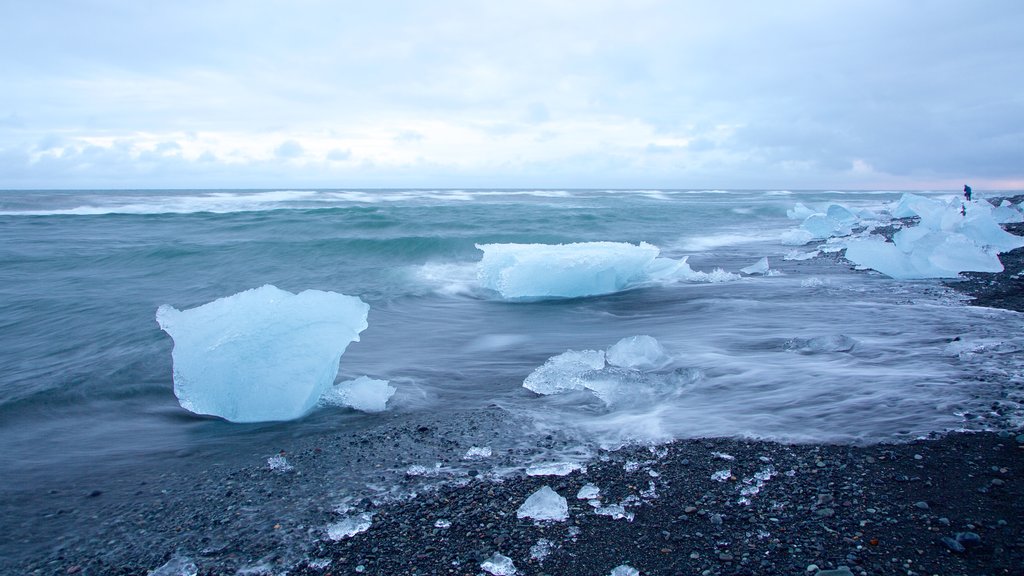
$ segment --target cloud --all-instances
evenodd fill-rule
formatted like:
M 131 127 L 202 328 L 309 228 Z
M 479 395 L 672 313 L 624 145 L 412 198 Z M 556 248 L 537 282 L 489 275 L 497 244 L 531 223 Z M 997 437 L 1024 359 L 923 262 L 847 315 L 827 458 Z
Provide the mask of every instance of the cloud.
M 1024 49 L 1017 38 L 1024 23 L 1024 4 L 1008 0 L 969 4 L 937 0 L 925 10 L 915 4 L 884 1 L 834 2 L 790 0 L 774 3 L 661 1 L 564 3 L 533 0 L 504 4 L 443 0 L 428 5 L 412 2 L 354 6 L 321 0 L 305 0 L 294 6 L 263 0 L 186 1 L 142 6 L 98 0 L 56 0 L 46 3 L 14 3 L 0 23 L 0 50 L 23 55 L 0 66 L 0 83 L 18 88 L 0 92 L 0 147 L 5 163 L 0 186 L 107 186 L 170 187 L 206 184 L 254 187 L 307 182 L 367 182 L 387 186 L 545 185 L 563 187 L 614 181 L 626 186 L 797 187 L 922 186 L 972 180 L 1024 181 L 1018 152 L 1024 148 L 1024 79 L 1017 71 Z

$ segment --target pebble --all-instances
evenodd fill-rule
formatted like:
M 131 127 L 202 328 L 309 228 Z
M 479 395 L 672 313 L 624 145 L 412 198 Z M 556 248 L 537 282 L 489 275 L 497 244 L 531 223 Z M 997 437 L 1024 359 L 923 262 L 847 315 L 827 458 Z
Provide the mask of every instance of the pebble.
M 914 504 L 915 507 L 922 510 L 927 510 L 931 507 L 926 503 L 928 502 L 920 501 Z
M 981 543 L 981 537 L 976 533 L 968 531 L 966 532 L 959 532 L 955 534 L 955 538 L 958 543 L 968 546 L 974 546 Z
M 822 508 L 815 511 L 815 514 L 819 517 L 831 517 L 835 515 L 835 511 L 831 508 Z
M 819 570 L 815 576 L 853 576 L 852 571 L 846 566 L 840 566 L 833 570 Z
M 965 547 L 959 542 L 953 538 L 947 536 L 943 536 L 940 540 L 942 544 L 946 546 L 950 550 L 955 553 L 961 553 L 965 551 Z

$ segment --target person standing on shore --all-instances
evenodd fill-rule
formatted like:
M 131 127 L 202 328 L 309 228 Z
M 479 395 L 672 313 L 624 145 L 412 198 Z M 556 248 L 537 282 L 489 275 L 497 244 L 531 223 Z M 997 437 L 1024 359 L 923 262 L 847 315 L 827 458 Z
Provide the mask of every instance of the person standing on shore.
M 966 201 L 971 201 L 972 195 L 972 190 L 970 186 L 966 184 L 965 184 L 963 188 L 964 194 Z

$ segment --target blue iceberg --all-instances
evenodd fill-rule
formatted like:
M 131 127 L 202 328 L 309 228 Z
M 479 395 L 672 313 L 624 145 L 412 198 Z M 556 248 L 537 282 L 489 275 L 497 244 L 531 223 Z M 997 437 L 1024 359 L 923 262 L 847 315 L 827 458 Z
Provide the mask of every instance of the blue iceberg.
M 308 290 L 295 294 L 266 285 L 183 311 L 164 304 L 157 310 L 156 319 L 161 328 L 174 339 L 173 368 L 174 391 L 182 407 L 194 413 L 217 416 L 233 422 L 256 422 L 289 420 L 301 417 L 313 408 L 322 394 L 331 387 L 337 375 L 340 359 L 350 342 L 359 341 L 359 334 L 367 328 L 368 305 L 356 297 L 326 291 Z
M 477 268 L 477 278 L 481 285 L 500 294 L 507 299 L 570 298 L 610 294 L 648 282 L 679 280 L 711 282 L 732 280 L 737 276 L 718 270 L 709 273 L 692 271 L 684 257 L 678 260 L 660 257 L 660 249 L 643 241 L 637 245 L 619 242 L 585 242 L 565 244 L 479 244 L 475 246 L 485 253 Z

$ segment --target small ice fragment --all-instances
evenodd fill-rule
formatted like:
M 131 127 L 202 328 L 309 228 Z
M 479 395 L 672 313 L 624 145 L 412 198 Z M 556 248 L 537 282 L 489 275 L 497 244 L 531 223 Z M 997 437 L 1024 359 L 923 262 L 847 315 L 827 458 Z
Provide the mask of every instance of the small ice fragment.
M 495 552 L 491 557 L 480 565 L 481 569 L 495 576 L 510 576 L 515 575 L 517 571 L 511 558 Z
M 565 476 L 577 470 L 586 473 L 586 468 L 578 463 L 566 462 L 557 462 L 553 463 L 545 463 L 533 465 L 527 468 L 526 473 L 529 476 Z
M 463 457 L 464 460 L 470 460 L 490 458 L 492 455 L 492 449 L 489 447 L 478 447 L 474 446 L 469 448 Z
M 406 469 L 405 474 L 408 476 L 423 476 L 428 474 L 428 470 L 425 466 L 419 465 L 411 465 Z
M 450 528 L 452 524 L 451 521 L 444 519 L 438 519 L 434 524 L 434 528 L 445 529 Z
M 640 492 L 640 497 L 646 500 L 658 499 L 658 496 L 655 484 L 653 481 L 649 481 L 649 485 L 648 488 Z
M 309 568 L 320 571 L 325 569 L 332 564 L 332 560 L 328 558 L 316 558 L 314 559 L 309 559 L 306 563 Z
M 803 252 L 794 249 L 784 255 L 783 259 L 789 261 L 802 261 L 811 259 L 819 255 L 821 251 L 817 250 L 807 252 Z
M 732 475 L 730 469 L 724 469 L 726 470 L 717 471 L 711 475 L 711 479 L 720 482 L 724 482 L 730 479 Z
M 183 556 L 174 556 L 166 563 L 154 570 L 148 572 L 148 576 L 197 576 L 198 572 L 198 567 L 190 558 Z
M 609 576 L 640 576 L 640 571 L 626 564 L 615 567 L 611 572 Z
M 576 495 L 577 499 L 588 500 L 598 499 L 600 496 L 600 488 L 592 483 L 588 483 L 581 488 Z
M 659 478 L 661 475 L 657 472 L 653 470 L 648 470 L 648 475 L 653 478 Z
M 619 504 L 613 504 L 598 508 L 594 511 L 597 515 L 609 516 L 613 519 L 625 519 L 629 522 L 632 522 L 635 517 L 634 513 L 627 511 L 623 505 Z
M 566 499 L 560 495 L 548 486 L 544 486 L 531 495 L 520 507 L 517 512 L 517 518 L 528 518 L 539 521 L 565 521 L 568 517 L 568 507 Z
M 267 462 L 270 469 L 276 472 L 286 472 L 292 470 L 294 468 L 283 455 L 276 455 L 268 458 Z
M 728 461 L 732 461 L 735 460 L 735 457 L 726 453 L 718 452 L 712 452 L 712 456 L 716 458 Z
M 783 346 L 785 350 L 808 354 L 839 352 L 850 352 L 857 344 L 857 340 L 845 335 L 841 334 L 837 335 L 819 336 L 808 339 L 800 338 L 793 338 L 786 342 Z
M 636 461 L 627 461 L 623 468 L 625 472 L 630 473 L 634 473 L 640 469 L 640 463 Z
M 361 376 L 356 379 L 340 382 L 321 397 L 320 402 L 322 404 L 350 407 L 356 410 L 369 413 L 383 412 L 386 408 L 387 401 L 393 396 L 397 389 L 389 384 L 389 381 L 372 379 L 366 376 Z
M 769 273 L 769 263 L 767 257 L 764 257 L 752 265 L 740 269 L 740 271 L 745 274 L 750 275 L 759 274 L 763 275 Z
M 363 532 L 369 529 L 372 523 L 372 514 L 366 513 L 361 513 L 357 515 L 348 517 L 338 522 L 331 524 L 327 527 L 327 532 L 328 538 L 334 541 L 339 541 Z
M 548 539 L 541 538 L 530 549 L 530 555 L 532 560 L 539 562 L 541 562 L 549 556 L 555 545 Z

